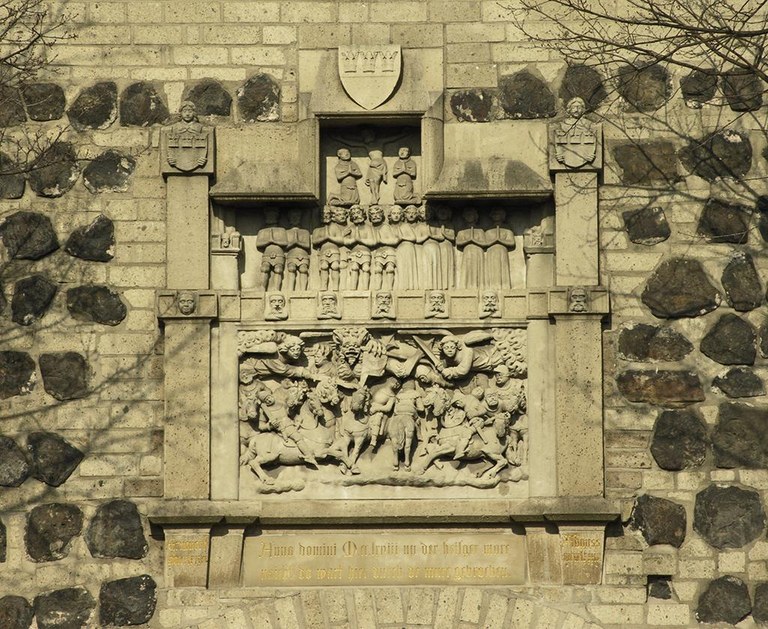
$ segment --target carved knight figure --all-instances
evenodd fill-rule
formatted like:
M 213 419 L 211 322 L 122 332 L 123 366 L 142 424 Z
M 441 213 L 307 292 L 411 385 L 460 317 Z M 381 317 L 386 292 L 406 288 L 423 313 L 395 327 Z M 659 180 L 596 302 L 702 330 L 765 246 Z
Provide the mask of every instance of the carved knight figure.
M 417 205 L 421 203 L 421 199 L 414 191 L 414 182 L 417 176 L 417 168 L 416 163 L 411 156 L 411 152 L 409 147 L 401 147 L 398 151 L 398 159 L 394 162 L 392 174 L 395 179 L 394 202 L 400 205 Z
M 374 290 L 383 289 L 391 291 L 394 287 L 397 260 L 395 248 L 399 241 L 398 233 L 394 226 L 384 221 L 384 211 L 381 205 L 372 205 L 369 209 L 369 218 L 376 241 L 376 247 L 373 252 L 372 261 L 372 276 L 370 288 Z
M 286 231 L 287 240 L 285 286 L 284 291 L 307 291 L 308 283 L 310 256 L 310 231 L 301 227 L 302 210 L 293 208 L 288 213 L 288 222 L 289 226 Z
M 393 413 L 387 424 L 387 434 L 391 442 L 395 455 L 393 466 L 394 471 L 399 470 L 401 457 L 402 457 L 405 471 L 410 471 L 411 467 L 412 449 L 416 431 L 418 414 L 423 413 L 425 409 L 421 397 L 421 392 L 415 389 L 399 390 L 395 398 Z
M 276 209 L 271 208 L 264 211 L 265 225 L 257 234 L 256 247 L 261 252 L 262 256 L 258 286 L 262 291 L 281 291 L 282 283 L 285 264 L 285 249 L 288 244 L 287 233 L 284 227 L 278 225 L 278 213 Z
M 334 174 L 336 179 L 339 183 L 339 190 L 337 194 L 329 194 L 328 203 L 333 206 L 341 206 L 348 207 L 352 205 L 360 203 L 360 197 L 357 185 L 357 180 L 363 177 L 359 167 L 355 161 L 351 159 L 351 152 L 346 148 L 340 148 L 337 152 L 338 159 L 334 169 Z
M 325 206 L 323 213 L 323 219 L 324 225 L 314 229 L 312 236 L 313 247 L 319 248 L 320 290 L 339 290 L 342 265 L 343 265 L 340 247 L 344 246 L 348 235 L 351 231 L 347 226 L 347 208 L 340 206 Z
M 558 162 L 571 168 L 578 168 L 591 163 L 595 160 L 597 153 L 597 135 L 589 121 L 584 117 L 586 106 L 584 100 L 579 97 L 573 97 L 566 105 L 566 116 L 559 124 L 555 131 L 555 156 Z
M 512 230 L 503 226 L 506 219 L 506 210 L 499 208 L 495 208 L 490 213 L 490 217 L 495 226 L 485 231 L 485 240 L 487 248 L 485 252 L 485 285 L 492 288 L 506 289 L 511 287 L 511 279 L 509 259 L 509 252 L 515 248 L 515 235 Z
M 196 113 L 196 105 L 191 101 L 187 100 L 182 102 L 180 110 L 181 120 L 168 128 L 165 140 L 167 144 L 167 158 L 168 164 L 183 172 L 191 172 L 206 165 L 210 148 L 211 132 L 198 121 Z
M 380 199 L 380 187 L 382 183 L 388 183 L 387 177 L 388 169 L 381 150 L 370 150 L 369 155 L 370 160 L 365 183 L 370 188 L 371 204 L 378 204 Z
M 368 290 L 370 282 L 371 268 L 371 249 L 376 245 L 376 237 L 372 225 L 366 222 L 366 212 L 360 205 L 354 205 L 350 208 L 349 215 L 352 226 L 345 243 L 350 250 L 348 267 L 349 279 L 347 288 L 351 290 Z
M 486 244 L 485 231 L 477 226 L 479 216 L 477 210 L 473 208 L 467 208 L 461 213 L 467 225 L 465 229 L 460 230 L 456 236 L 456 246 L 462 253 L 458 279 L 458 288 L 478 288 L 484 285 L 485 278 L 484 251 Z

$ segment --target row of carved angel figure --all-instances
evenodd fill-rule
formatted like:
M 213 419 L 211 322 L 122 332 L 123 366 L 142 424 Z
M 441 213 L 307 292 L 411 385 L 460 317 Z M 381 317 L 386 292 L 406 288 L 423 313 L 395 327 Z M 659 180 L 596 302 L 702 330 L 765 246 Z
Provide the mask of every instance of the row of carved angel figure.
M 465 208 L 462 213 L 464 224 L 461 229 L 454 229 L 451 209 L 441 206 L 427 216 L 426 206 L 369 206 L 354 205 L 349 208 L 341 206 L 325 206 L 322 224 L 311 232 L 301 226 L 302 214 L 300 210 L 289 210 L 287 226 L 279 225 L 279 213 L 273 209 L 264 210 L 265 226 L 258 231 L 256 245 L 262 256 L 257 287 L 265 291 L 299 291 L 308 289 L 312 248 L 317 251 L 320 290 L 393 290 L 468 288 L 511 288 L 510 253 L 515 247 L 515 232 L 505 225 L 506 210 L 498 208 L 489 213 L 492 227 L 479 226 L 479 212 L 473 208 Z
M 474 461 L 491 463 L 477 475 L 493 481 L 505 467 L 527 465 L 527 426 L 525 385 L 526 367 L 523 331 L 506 329 L 470 332 L 460 337 L 448 334 L 440 338 L 425 338 L 417 334 L 404 337 L 392 334 L 374 338 L 367 329 L 348 327 L 329 332 L 330 341 L 317 343 L 305 352 L 305 342 L 297 336 L 273 331 L 241 332 L 238 349 L 242 356 L 240 371 L 241 464 L 248 467 L 265 483 L 273 482 L 262 466 L 303 465 L 314 467 L 327 458 L 337 462 L 342 473 L 361 474 L 361 465 L 372 475 L 380 473 L 381 460 L 373 457 L 381 444 L 388 439 L 393 456 L 388 460 L 392 471 L 399 471 L 401 462 L 406 471 L 439 473 L 438 459 L 450 459 L 462 466 Z

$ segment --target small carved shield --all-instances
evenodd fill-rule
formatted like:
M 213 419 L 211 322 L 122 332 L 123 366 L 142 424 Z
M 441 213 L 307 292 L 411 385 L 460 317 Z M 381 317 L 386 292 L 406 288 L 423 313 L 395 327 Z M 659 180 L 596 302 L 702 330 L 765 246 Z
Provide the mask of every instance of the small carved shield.
M 402 61 L 401 46 L 385 44 L 368 46 L 340 46 L 338 50 L 339 75 L 342 84 L 349 97 L 365 109 L 372 110 L 386 101 L 393 93 L 401 75 Z
M 209 135 L 206 129 L 196 133 L 193 129 L 187 128 L 178 131 L 171 129 L 168 134 L 168 162 L 177 169 L 184 172 L 190 172 L 204 166 L 207 162 L 209 146 Z
M 556 157 L 559 162 L 570 168 L 578 168 L 594 162 L 597 151 L 597 136 L 591 129 L 581 124 L 575 124 L 566 131 L 558 130 L 555 137 L 556 143 Z

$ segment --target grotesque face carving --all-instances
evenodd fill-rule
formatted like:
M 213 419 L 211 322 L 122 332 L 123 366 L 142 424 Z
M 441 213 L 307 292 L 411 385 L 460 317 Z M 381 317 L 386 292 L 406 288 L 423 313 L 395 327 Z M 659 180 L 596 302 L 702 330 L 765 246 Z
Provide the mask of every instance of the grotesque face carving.
M 572 312 L 587 312 L 587 305 L 588 295 L 586 289 L 579 287 L 575 287 L 570 290 L 569 310 Z
M 196 107 L 194 103 L 187 100 L 182 103 L 180 111 L 181 118 L 184 122 L 188 123 L 196 120 Z
M 574 97 L 568 101 L 566 107 L 566 111 L 569 116 L 574 118 L 578 118 L 582 117 L 585 113 L 586 109 L 585 103 L 583 99 L 579 97 Z
M 321 296 L 321 309 L 324 314 L 331 314 L 336 312 L 337 308 L 337 300 L 335 295 L 328 293 Z
M 177 306 L 180 313 L 184 315 L 190 315 L 195 311 L 197 302 L 197 297 L 195 293 L 186 291 L 178 293 L 177 300 Z
M 272 311 L 276 313 L 283 313 L 285 308 L 286 302 L 285 297 L 281 294 L 272 294 L 269 298 L 269 304 Z
M 350 209 L 350 213 L 349 213 L 351 221 L 355 224 L 362 224 L 366 218 L 364 209 L 358 205 L 353 205 Z
M 482 294 L 482 298 L 483 310 L 486 312 L 496 312 L 498 309 L 498 296 L 496 292 L 492 291 L 486 291 Z
M 445 294 L 439 291 L 434 291 L 429 294 L 429 303 L 430 311 L 435 312 L 445 312 L 445 305 L 446 301 Z

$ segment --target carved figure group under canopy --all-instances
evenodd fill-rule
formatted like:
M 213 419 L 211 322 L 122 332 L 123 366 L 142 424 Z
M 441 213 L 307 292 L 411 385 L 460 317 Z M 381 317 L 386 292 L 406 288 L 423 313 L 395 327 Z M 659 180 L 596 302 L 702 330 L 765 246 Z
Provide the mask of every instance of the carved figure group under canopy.
M 264 225 L 257 233 L 256 248 L 261 254 L 257 288 L 266 291 L 303 291 L 311 288 L 310 273 L 312 263 L 317 265 L 318 289 L 322 291 L 355 290 L 422 290 L 459 288 L 466 289 L 504 289 L 512 287 L 509 253 L 516 247 L 515 234 L 508 224 L 506 209 L 494 208 L 486 215 L 491 225 L 480 226 L 480 213 L 474 207 L 461 210 L 461 221 L 454 221 L 454 212 L 446 206 L 430 207 L 421 204 L 364 206 L 356 203 L 351 205 L 328 205 L 323 208 L 322 223 L 311 231 L 303 226 L 302 210 L 289 210 L 284 226 L 279 224 L 277 210 L 264 210 Z
M 527 474 L 527 431 L 525 381 L 527 370 L 523 329 L 472 330 L 460 336 L 432 331 L 374 333 L 363 327 L 342 327 L 331 331 L 294 334 L 269 330 L 239 332 L 240 376 L 241 464 L 251 470 L 263 484 L 272 485 L 280 478 L 269 474 L 264 468 L 295 464 L 308 468 L 307 481 L 333 482 L 341 477 L 330 467 L 335 465 L 348 484 L 413 484 L 495 486 L 498 482 L 522 480 Z

